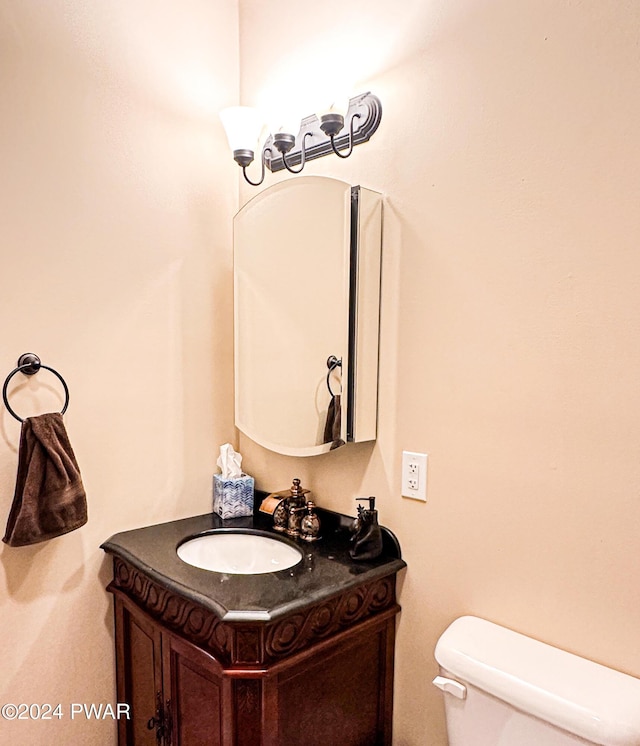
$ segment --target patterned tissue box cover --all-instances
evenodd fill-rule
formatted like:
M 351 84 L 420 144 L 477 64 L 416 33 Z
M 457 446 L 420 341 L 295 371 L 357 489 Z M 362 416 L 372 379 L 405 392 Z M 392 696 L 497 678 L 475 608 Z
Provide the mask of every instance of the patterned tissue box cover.
M 254 478 L 245 474 L 235 478 L 223 479 L 221 474 L 215 474 L 213 479 L 214 485 L 213 511 L 223 519 L 249 516 L 253 515 L 254 497 Z

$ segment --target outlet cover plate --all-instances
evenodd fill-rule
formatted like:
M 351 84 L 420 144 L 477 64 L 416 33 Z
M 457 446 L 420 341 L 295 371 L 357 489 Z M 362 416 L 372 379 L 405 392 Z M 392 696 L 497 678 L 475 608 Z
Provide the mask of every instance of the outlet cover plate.
M 402 496 L 426 502 L 427 470 L 428 454 L 407 451 L 403 451 L 402 456 Z

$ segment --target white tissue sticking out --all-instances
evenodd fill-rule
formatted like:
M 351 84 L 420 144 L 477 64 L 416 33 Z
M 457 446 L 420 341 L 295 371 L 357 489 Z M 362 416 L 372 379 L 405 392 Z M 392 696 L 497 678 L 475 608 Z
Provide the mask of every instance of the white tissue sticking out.
M 223 479 L 239 478 L 242 474 L 241 465 L 242 457 L 239 453 L 235 452 L 231 444 L 226 443 L 220 447 L 220 455 L 217 461 L 217 466 L 220 467 Z

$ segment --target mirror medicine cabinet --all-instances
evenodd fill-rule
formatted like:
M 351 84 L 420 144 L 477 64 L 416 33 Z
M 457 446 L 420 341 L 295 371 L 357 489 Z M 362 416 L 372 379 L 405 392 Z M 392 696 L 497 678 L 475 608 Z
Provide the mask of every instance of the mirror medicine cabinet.
M 234 311 L 235 425 L 252 440 L 268 449 L 285 455 L 310 456 L 326 452 L 339 444 L 376 439 L 381 252 L 381 194 L 331 178 L 310 176 L 286 180 L 266 189 L 248 202 L 234 217 Z

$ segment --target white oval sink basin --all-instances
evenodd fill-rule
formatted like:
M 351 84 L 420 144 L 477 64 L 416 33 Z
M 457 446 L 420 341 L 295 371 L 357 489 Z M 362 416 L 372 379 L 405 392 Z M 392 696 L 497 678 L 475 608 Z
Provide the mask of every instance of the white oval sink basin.
M 193 566 L 210 571 L 229 574 L 260 574 L 278 571 L 294 566 L 302 559 L 302 552 L 295 547 L 276 538 L 253 533 L 231 532 L 211 533 L 193 538 L 180 545 L 177 549 L 178 558 Z

